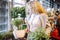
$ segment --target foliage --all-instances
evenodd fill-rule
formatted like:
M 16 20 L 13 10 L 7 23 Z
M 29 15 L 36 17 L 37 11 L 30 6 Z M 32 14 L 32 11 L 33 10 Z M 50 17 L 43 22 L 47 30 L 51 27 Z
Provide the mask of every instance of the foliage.
M 26 17 L 25 12 L 25 7 L 14 7 L 11 11 L 11 17 L 13 18 L 17 18 L 19 13 L 20 15 L 21 13 L 21 17 L 24 18 Z
M 19 30 L 19 27 L 22 23 L 23 25 L 23 20 L 17 19 L 16 18 L 13 22 L 13 23 Z
M 44 28 L 39 28 L 37 29 L 35 30 L 37 31 L 31 32 L 28 34 L 28 40 L 49 40 L 49 37 L 46 33 L 45 35 L 45 31 Z
M 20 30 L 26 29 L 27 27 L 27 25 L 21 25 L 20 28 Z
M 13 33 L 11 32 L 1 32 L 0 35 L 0 40 L 5 40 L 9 38 L 12 38 L 13 37 Z
M 11 17 L 13 18 L 17 18 L 18 16 L 18 12 L 17 14 L 18 8 L 19 7 L 16 7 L 12 9 L 11 12 Z
M 26 17 L 25 11 L 25 7 L 21 7 L 20 10 L 21 17 L 24 18 Z

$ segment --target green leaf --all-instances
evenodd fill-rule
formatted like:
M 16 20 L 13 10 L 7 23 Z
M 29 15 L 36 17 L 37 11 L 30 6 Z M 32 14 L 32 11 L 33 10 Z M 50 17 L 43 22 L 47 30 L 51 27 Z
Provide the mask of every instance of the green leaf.
M 19 28 L 19 25 L 23 24 L 23 20 L 17 19 L 16 18 L 13 22 L 14 25 L 18 28 Z
M 21 13 L 21 17 L 24 18 L 26 17 L 25 11 L 25 7 L 14 7 L 13 9 L 12 7 L 11 14 L 12 19 L 13 18 L 17 18 L 19 13 L 20 15 Z
M 45 29 L 41 27 L 39 28 L 37 28 L 36 31 L 32 32 L 30 32 L 28 36 L 28 40 L 43 40 L 44 39 L 49 40 L 49 36 L 45 34 Z

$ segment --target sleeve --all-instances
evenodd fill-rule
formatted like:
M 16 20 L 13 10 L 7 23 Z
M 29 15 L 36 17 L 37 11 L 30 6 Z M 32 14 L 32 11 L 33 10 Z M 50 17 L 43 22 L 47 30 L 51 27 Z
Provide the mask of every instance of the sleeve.
M 50 26 L 50 23 L 48 21 L 48 16 L 45 14 L 41 14 L 40 18 L 41 20 L 42 25 L 45 29 L 46 27 L 46 25 L 49 24 L 48 26 Z
M 46 26 L 49 22 L 48 21 L 48 16 L 45 14 L 43 17 L 45 28 Z
M 48 20 L 48 16 L 45 14 L 43 15 L 44 25 L 47 26 L 51 27 L 50 22 Z
M 41 26 L 41 27 L 46 28 L 44 26 L 44 22 L 42 17 L 41 14 L 39 18 Z

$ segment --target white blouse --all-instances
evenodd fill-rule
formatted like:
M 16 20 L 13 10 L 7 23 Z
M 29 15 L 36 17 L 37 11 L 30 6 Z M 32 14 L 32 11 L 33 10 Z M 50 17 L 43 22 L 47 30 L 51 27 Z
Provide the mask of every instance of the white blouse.
M 37 14 L 32 14 L 30 15 L 28 16 L 30 17 L 26 17 L 26 24 L 28 25 L 28 29 L 32 32 L 34 32 L 38 27 L 42 27 L 45 28 L 46 26 L 46 18 L 44 14 L 39 15 Z

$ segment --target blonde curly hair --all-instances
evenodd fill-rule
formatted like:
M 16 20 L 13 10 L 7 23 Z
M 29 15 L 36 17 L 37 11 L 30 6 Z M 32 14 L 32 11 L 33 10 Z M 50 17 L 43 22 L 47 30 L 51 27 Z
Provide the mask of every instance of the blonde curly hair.
M 41 15 L 41 13 L 45 13 L 45 11 L 41 4 L 39 2 L 35 1 L 36 2 L 31 2 L 30 5 L 32 9 L 36 12 L 39 12 Z

